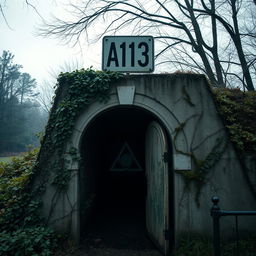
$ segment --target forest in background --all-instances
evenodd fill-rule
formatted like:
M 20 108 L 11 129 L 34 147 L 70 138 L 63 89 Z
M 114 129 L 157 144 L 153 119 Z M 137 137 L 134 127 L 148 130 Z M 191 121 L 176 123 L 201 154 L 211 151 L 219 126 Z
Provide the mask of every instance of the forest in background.
M 14 55 L 8 51 L 4 51 L 0 57 L 0 155 L 10 155 L 27 150 L 28 146 L 39 146 L 39 135 L 44 129 L 48 117 L 48 113 L 41 108 L 38 99 L 37 84 L 36 80 L 32 78 L 30 74 L 22 72 L 22 65 L 15 64 L 14 59 Z

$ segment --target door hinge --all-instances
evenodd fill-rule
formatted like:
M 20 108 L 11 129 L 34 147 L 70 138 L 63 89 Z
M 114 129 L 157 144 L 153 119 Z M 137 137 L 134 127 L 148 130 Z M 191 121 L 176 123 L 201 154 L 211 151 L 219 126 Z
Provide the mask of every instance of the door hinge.
M 163 232 L 165 240 L 170 240 L 170 230 L 168 229 L 164 229 Z
M 164 152 L 163 157 L 163 161 L 166 163 L 171 163 L 172 158 L 172 154 L 169 152 Z

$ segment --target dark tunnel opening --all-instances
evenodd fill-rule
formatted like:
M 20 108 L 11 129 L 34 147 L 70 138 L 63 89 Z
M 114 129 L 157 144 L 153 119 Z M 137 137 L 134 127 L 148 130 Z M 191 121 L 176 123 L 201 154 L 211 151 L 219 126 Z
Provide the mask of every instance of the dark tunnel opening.
M 138 108 L 116 108 L 105 112 L 94 119 L 89 125 L 85 132 L 81 146 L 82 166 L 80 174 L 80 201 L 81 231 L 82 237 L 91 246 L 105 246 L 117 248 L 130 248 L 143 249 L 153 247 L 146 236 L 145 209 L 145 199 L 147 187 L 145 173 L 145 133 L 149 123 L 155 119 L 153 115 L 146 111 Z

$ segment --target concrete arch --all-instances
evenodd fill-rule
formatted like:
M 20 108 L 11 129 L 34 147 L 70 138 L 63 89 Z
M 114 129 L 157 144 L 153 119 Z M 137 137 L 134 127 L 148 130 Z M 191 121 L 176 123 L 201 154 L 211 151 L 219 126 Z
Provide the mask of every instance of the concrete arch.
M 76 149 L 78 153 L 79 151 L 80 145 L 83 134 L 88 126 L 92 120 L 102 113 L 116 107 L 125 106 L 119 103 L 118 99 L 117 94 L 111 94 L 109 101 L 106 103 L 95 102 L 88 106 L 80 116 L 77 120 L 73 129 L 73 133 L 69 142 L 67 146 L 67 153 L 71 147 Z M 173 140 L 175 133 L 175 128 L 179 126 L 180 124 L 178 119 L 173 112 L 172 112 L 164 105 L 150 97 L 146 95 L 139 94 L 135 94 L 134 103 L 126 106 L 132 106 L 146 110 L 152 114 L 162 123 L 171 139 Z M 188 152 L 188 146 L 185 134 L 181 132 L 181 137 L 179 140 L 179 149 L 184 152 Z M 78 169 L 78 163 L 73 161 L 69 161 L 70 166 L 67 168 L 72 169 Z M 175 154 L 175 149 L 173 149 L 173 150 Z
M 146 95 L 140 94 L 135 94 L 133 104 L 128 105 L 124 104 L 120 104 L 117 94 L 112 93 L 107 103 L 94 102 L 85 109 L 78 118 L 76 122 L 74 127 L 72 136 L 67 146 L 67 151 L 68 153 L 70 148 L 75 148 L 81 158 L 81 144 L 85 133 L 90 124 L 97 118 L 100 118 L 100 115 L 117 108 L 122 107 L 130 107 L 132 112 L 132 108 L 141 109 L 142 111 L 146 111 L 157 119 L 162 125 L 165 129 L 167 133 L 170 140 L 170 146 L 172 146 L 172 141 L 175 134 L 175 128 L 180 125 L 178 120 L 176 116 L 165 106 L 159 102 L 150 97 Z M 79 162 L 74 160 L 66 154 L 68 164 L 67 168 L 73 172 L 73 177 L 69 188 L 71 192 L 69 193 L 73 196 L 75 203 L 76 201 L 77 210 L 72 212 L 71 220 L 72 218 L 71 231 L 72 237 L 78 242 L 80 238 L 81 228 L 80 203 L 79 175 L 80 169 Z M 178 141 L 182 141 L 180 148 L 186 152 L 188 149 L 188 145 L 185 143 L 186 139 L 184 134 L 182 134 L 182 138 Z M 174 153 L 175 151 L 173 148 L 172 150 Z

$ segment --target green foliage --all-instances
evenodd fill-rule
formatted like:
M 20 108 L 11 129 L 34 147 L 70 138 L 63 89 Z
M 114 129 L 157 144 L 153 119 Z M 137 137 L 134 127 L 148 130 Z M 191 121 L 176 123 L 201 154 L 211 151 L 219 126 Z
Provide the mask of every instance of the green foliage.
M 209 172 L 215 165 L 220 159 L 226 148 L 227 143 L 225 138 L 217 138 L 214 145 L 211 150 L 204 159 L 199 159 L 191 148 L 191 152 L 184 152 L 176 147 L 176 142 L 177 138 L 187 124 L 189 119 L 179 124 L 179 126 L 175 128 L 174 140 L 174 144 L 175 150 L 181 154 L 191 157 L 192 162 L 194 166 L 192 170 L 188 172 L 180 171 L 175 171 L 180 174 L 181 174 L 185 181 L 185 189 L 189 189 L 191 184 L 194 182 L 196 191 L 195 196 L 195 200 L 199 208 L 200 205 L 200 201 L 199 199 L 201 191 L 206 182 L 206 177 Z
M 194 182 L 196 185 L 196 190 L 195 199 L 198 206 L 200 205 L 199 197 L 203 186 L 205 185 L 206 181 L 206 177 L 209 172 L 218 162 L 223 154 L 226 147 L 226 143 L 224 138 L 218 138 L 215 143 L 215 144 L 212 149 L 203 160 L 196 158 L 195 154 L 191 152 L 191 157 L 194 164 L 194 169 L 188 172 L 182 172 L 182 174 L 188 187 L 191 182 Z
M 110 84 L 124 75 L 120 74 L 120 73 L 95 71 L 90 68 L 85 70 L 84 69 L 75 71 L 70 73 L 61 73 L 58 79 L 56 95 L 56 103 L 51 111 L 50 120 L 48 124 L 43 142 L 43 147 L 41 151 L 39 160 L 42 165 L 44 170 L 48 170 L 52 175 L 52 184 L 56 185 L 58 192 L 66 190 L 70 177 L 70 171 L 65 168 L 65 154 L 68 153 L 73 160 L 79 160 L 77 153 L 72 148 L 70 152 L 64 152 L 65 147 L 64 147 L 71 135 L 77 116 L 83 109 L 94 101 L 105 102 L 108 100 L 110 91 Z M 54 162 L 50 162 L 51 157 L 55 152 L 55 158 Z
M 213 89 L 214 97 L 218 111 L 223 118 L 225 124 L 229 132 L 230 139 L 234 144 L 242 160 L 244 155 L 251 155 L 256 157 L 256 117 L 255 113 L 256 109 L 256 92 L 252 91 L 248 92 L 243 92 L 237 89 L 218 88 L 220 89 Z M 220 159 L 228 143 L 222 138 L 217 139 L 215 145 L 209 153 L 204 159 L 198 159 L 193 152 L 188 153 L 180 151 L 176 146 L 175 142 L 179 134 L 184 128 L 187 122 L 187 121 L 180 124 L 180 126 L 175 129 L 174 144 L 176 151 L 182 154 L 189 155 L 193 161 L 194 167 L 192 171 L 188 172 L 178 172 L 184 177 L 187 189 L 192 182 L 196 184 L 196 201 L 199 206 L 199 198 L 201 190 L 206 181 L 206 177 L 208 173 Z
M 49 256 L 53 254 L 52 251 L 54 247 L 55 249 L 56 243 L 56 239 L 54 239 L 54 234 L 52 230 L 48 228 L 37 226 L 39 227 L 35 227 L 19 229 L 17 231 L 9 232 L 4 232 L 0 233 L 0 255 L 26 256 Z
M 79 160 L 77 153 L 75 148 L 71 148 L 69 152 L 65 152 L 65 144 L 70 137 L 76 119 L 80 111 L 94 101 L 107 101 L 110 90 L 110 83 L 118 78 L 122 75 L 115 73 L 100 72 L 90 69 L 64 73 L 59 76 L 58 80 L 55 105 L 53 107 L 50 116 L 50 120 L 46 128 L 45 134 L 42 140 L 42 146 L 38 156 L 38 161 L 35 166 L 36 152 L 31 152 L 22 159 L 15 159 L 9 164 L 5 163 L 1 163 L 0 168 L 1 181 L 0 188 L 0 199 L 1 204 L 0 217 L 0 254 L 21 255 L 50 255 L 56 243 L 52 231 L 43 225 L 43 221 L 40 217 L 41 193 L 50 179 L 51 184 L 56 186 L 56 194 L 65 192 L 68 186 L 71 177 L 71 173 L 65 166 L 65 157 L 68 153 L 72 160 Z M 33 176 L 35 173 L 40 180 L 38 183 L 40 186 L 33 185 L 33 191 L 30 189 Z M 52 201 L 52 209 L 56 203 Z
M 31 184 L 34 173 L 34 165 L 37 157 L 38 149 L 27 152 L 23 157 L 13 158 L 11 162 L 5 163 L 0 161 L 0 255 L 50 255 L 50 250 L 54 247 L 55 241 L 52 230 L 49 229 L 42 226 L 42 220 L 40 217 L 40 207 L 41 203 L 40 198 L 33 194 L 31 190 Z
M 246 154 L 256 156 L 256 114 L 255 116 L 256 108 L 256 91 L 243 92 L 239 89 L 215 89 L 213 90 L 218 111 L 223 118 L 225 124 L 228 129 L 230 136 L 231 141 L 233 142 L 240 156 L 242 156 Z
M 0 231 L 5 231 L 3 230 L 12 231 L 18 227 L 26 225 L 29 221 L 31 211 L 35 211 L 35 208 L 37 208 L 38 202 L 32 201 L 32 198 L 30 194 L 29 186 L 33 174 L 33 170 L 34 164 L 37 154 L 37 150 L 34 150 L 27 153 L 21 158 L 15 158 L 9 163 L 0 162 L 0 173 L 1 177 L 0 182 Z
M 253 235 L 243 240 L 239 240 L 238 243 L 233 241 L 227 242 L 223 245 L 222 251 L 222 255 L 225 256 L 236 255 L 237 249 L 238 251 L 237 246 L 238 246 L 240 254 L 240 255 L 247 256 L 255 256 L 256 254 L 256 235 Z
M 181 237 L 178 244 L 177 248 L 173 252 L 175 256 L 213 256 L 213 243 L 212 239 L 196 234 L 188 234 Z M 228 241 L 224 243 L 221 247 L 221 256 L 230 256 L 237 255 L 239 249 L 240 255 L 247 256 L 252 256 L 256 255 L 256 236 L 253 236 L 239 240 L 239 247 L 238 249 L 236 241 Z
M 208 256 L 212 255 L 212 250 L 213 252 L 211 241 L 207 238 L 197 235 L 186 235 L 179 240 L 179 243 L 174 255 L 177 256 Z
M 91 103 L 96 100 L 100 102 L 105 102 L 108 100 L 110 88 L 110 82 L 119 78 L 121 75 L 118 73 L 95 71 L 91 69 L 83 70 L 75 71 L 71 73 L 61 73 L 58 79 L 58 86 L 62 87 L 67 84 L 67 90 L 65 98 L 60 102 L 57 108 L 54 112 L 52 118 L 52 123 L 54 134 L 54 142 L 56 146 L 62 146 L 64 141 L 68 139 L 71 134 L 74 123 L 76 118 L 79 113 L 83 108 Z

